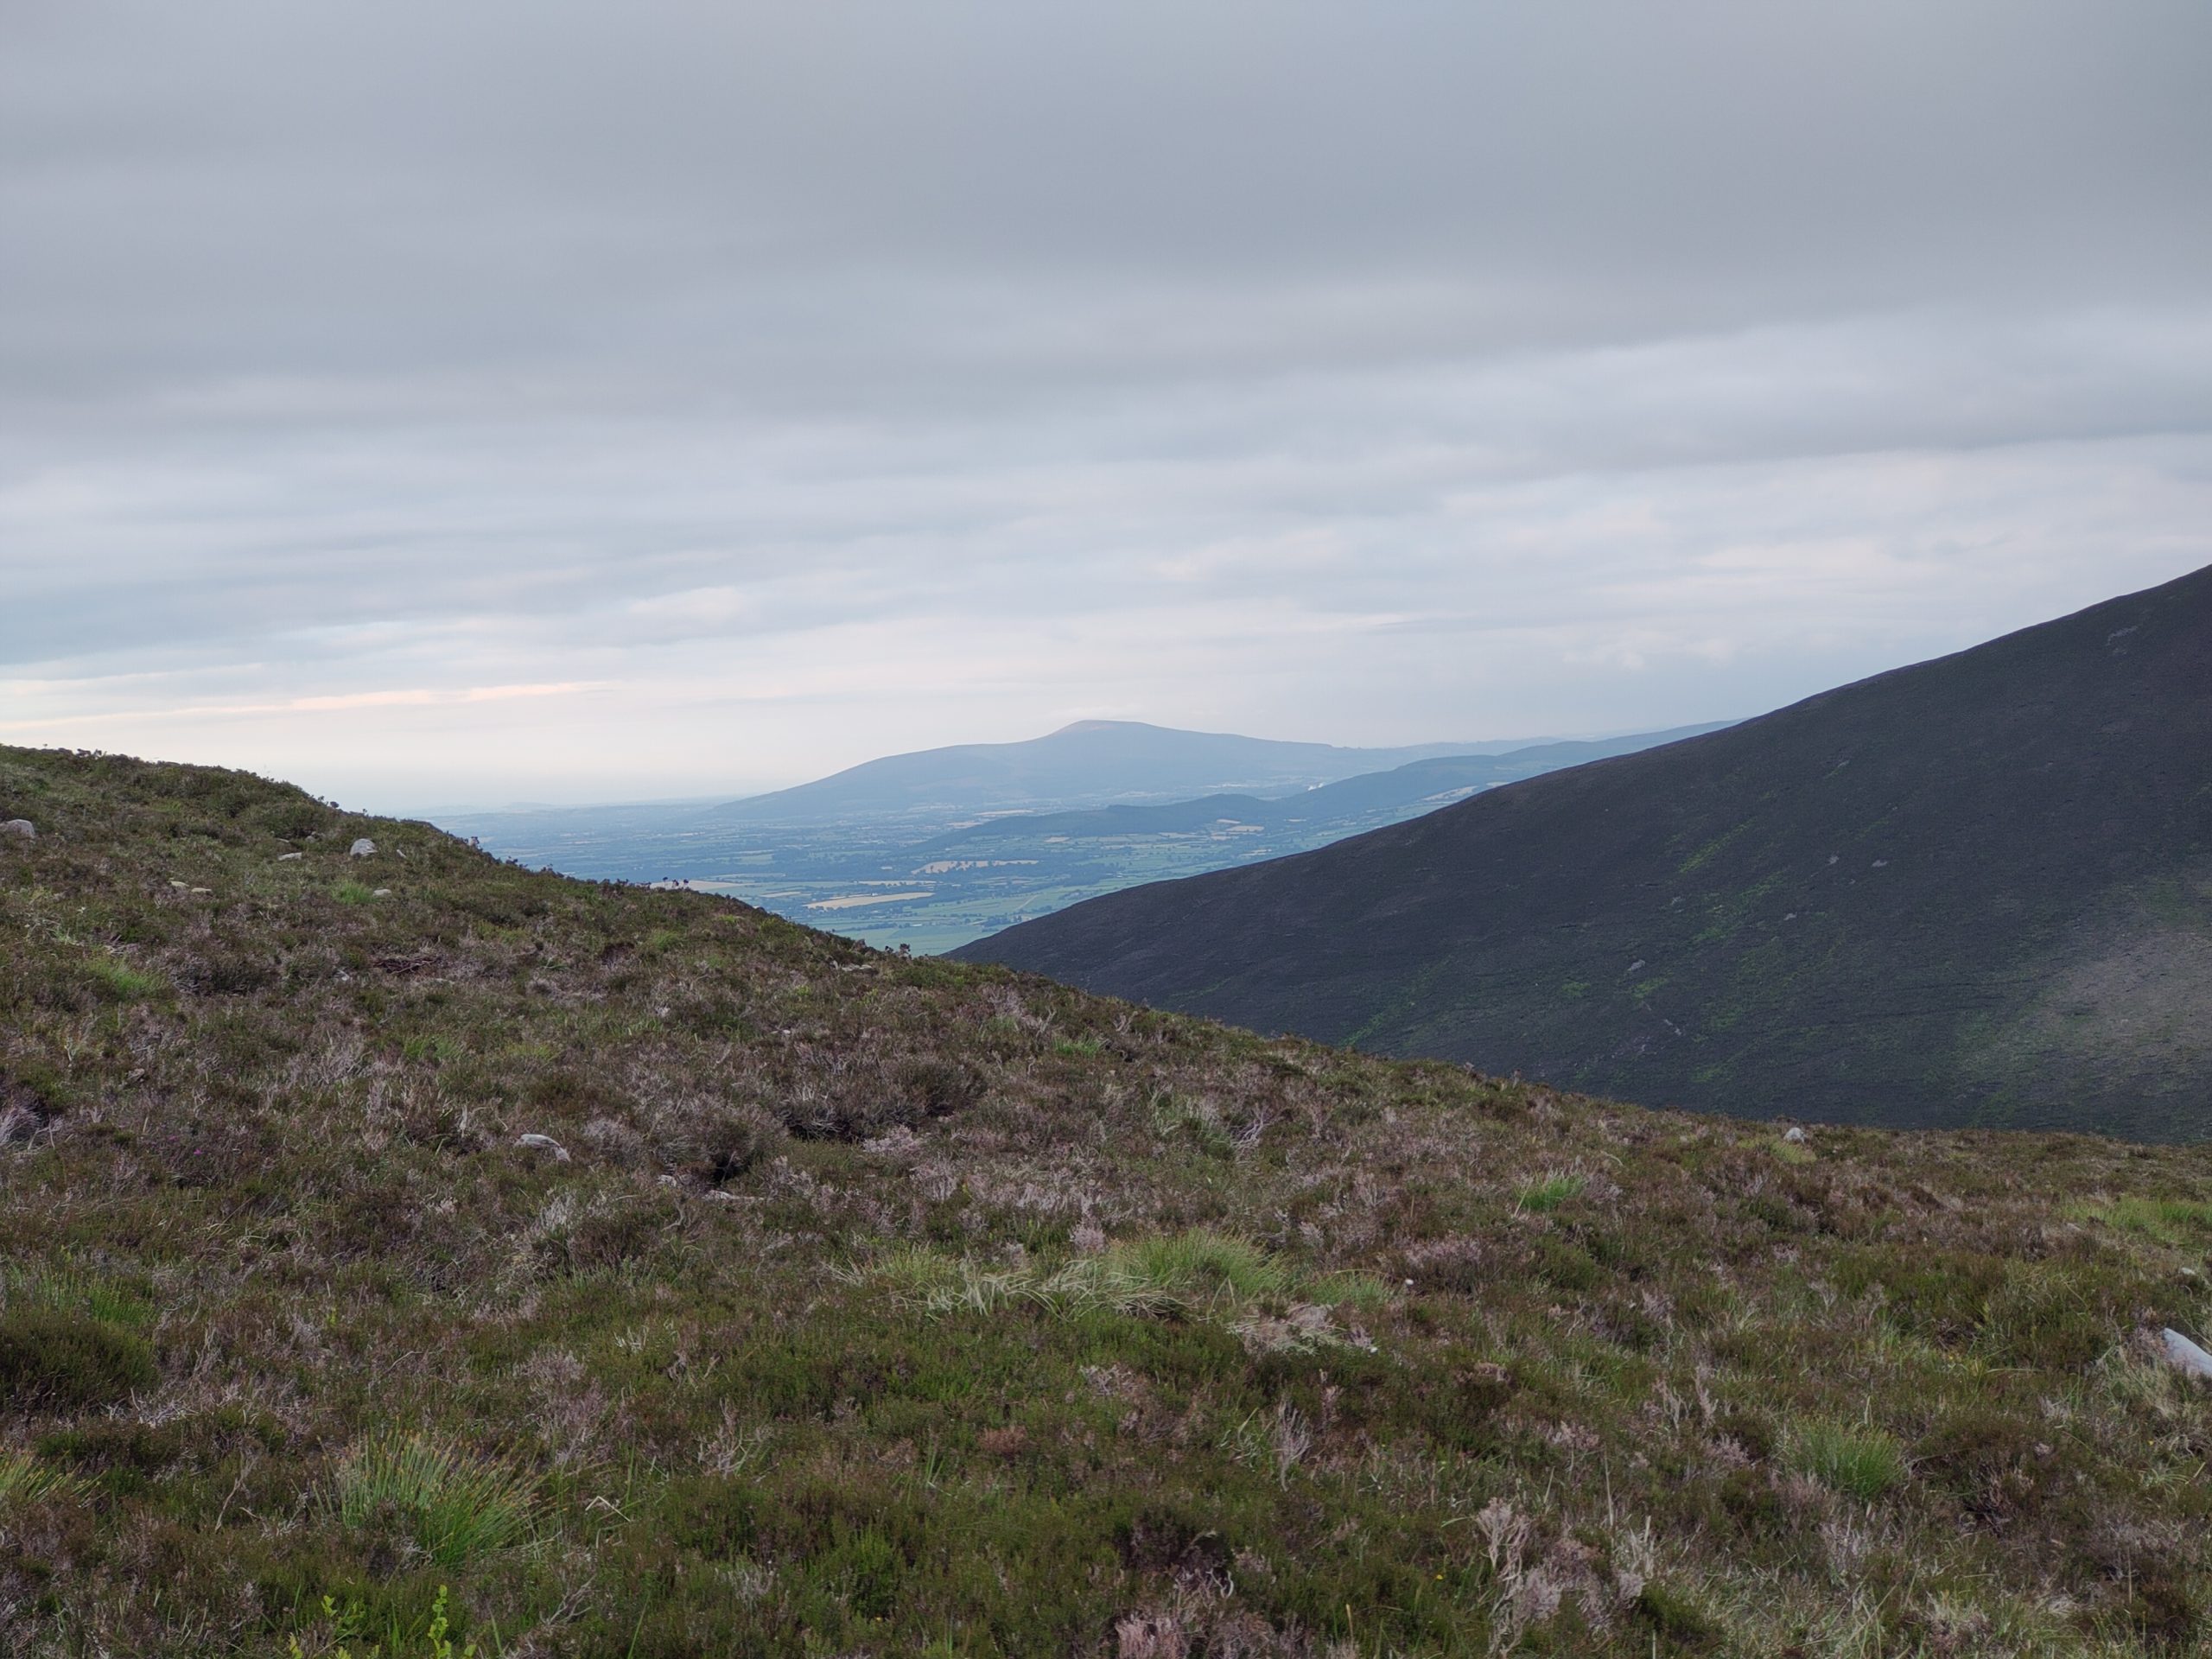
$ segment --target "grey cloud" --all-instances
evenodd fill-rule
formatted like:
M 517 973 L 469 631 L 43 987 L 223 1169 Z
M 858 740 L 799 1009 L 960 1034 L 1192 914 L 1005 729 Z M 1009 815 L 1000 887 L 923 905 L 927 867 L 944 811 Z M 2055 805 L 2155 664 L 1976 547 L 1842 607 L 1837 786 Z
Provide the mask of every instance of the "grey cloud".
M 865 754 L 912 719 L 1021 721 L 1041 703 L 1375 741 L 1628 723 L 1730 713 L 1951 639 L 1883 601 L 1885 591 L 1971 593 L 2012 549 L 2018 604 L 2080 600 L 2212 558 L 2212 113 L 2198 86 L 2212 16 L 2196 0 L 1953 0 L 1847 7 L 1248 3 L 907 7 L 485 0 L 466 6 L 35 3 L 0 18 L 0 663 L 37 719 L 109 718 L 156 673 L 172 701 L 605 680 L 603 703 L 709 729 L 720 707 L 836 706 L 845 725 L 760 728 L 763 753 Z M 894 661 L 903 688 L 808 666 L 830 647 Z

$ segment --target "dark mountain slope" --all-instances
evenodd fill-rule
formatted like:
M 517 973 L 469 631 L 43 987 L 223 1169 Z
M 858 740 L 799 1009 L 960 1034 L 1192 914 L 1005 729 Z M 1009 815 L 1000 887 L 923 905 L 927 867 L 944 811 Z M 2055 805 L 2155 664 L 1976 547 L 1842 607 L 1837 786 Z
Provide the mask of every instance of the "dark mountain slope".
M 2212 569 L 1950 657 L 1878 677 L 1695 741 L 1542 777 L 1310 855 L 1102 899 L 1011 930 L 963 951 L 1185 1011 L 1395 1052 L 1457 1058 L 1643 1101 L 1873 1123 L 2063 1125 L 2158 1139 L 2212 1134 Z

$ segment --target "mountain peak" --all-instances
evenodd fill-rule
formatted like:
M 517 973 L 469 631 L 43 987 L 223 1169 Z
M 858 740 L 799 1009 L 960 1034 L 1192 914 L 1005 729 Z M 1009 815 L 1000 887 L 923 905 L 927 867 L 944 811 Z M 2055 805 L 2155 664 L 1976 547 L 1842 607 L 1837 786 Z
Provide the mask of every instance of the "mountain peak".
M 1269 1030 L 1468 1063 L 1641 1101 L 1884 1123 L 2009 1122 L 2165 1137 L 2212 1134 L 2212 1052 L 2194 1038 L 2212 1018 L 2212 569 L 1946 658 L 1881 675 L 1713 734 L 1535 779 L 1298 857 L 1105 896 L 1016 927 L 959 953 L 1045 972 L 1089 988 Z

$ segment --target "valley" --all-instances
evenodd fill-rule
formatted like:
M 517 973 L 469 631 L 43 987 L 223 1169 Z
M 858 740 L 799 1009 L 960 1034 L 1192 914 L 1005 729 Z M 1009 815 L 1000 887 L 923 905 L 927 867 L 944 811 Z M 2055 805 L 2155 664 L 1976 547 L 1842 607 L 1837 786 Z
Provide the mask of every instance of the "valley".
M 1218 775 L 1189 769 L 1180 740 L 1204 736 L 1136 728 L 1143 749 L 1094 773 L 1085 753 L 1052 771 L 1029 763 L 1019 796 L 977 774 L 963 749 L 951 767 L 909 785 L 918 756 L 870 764 L 894 769 L 895 786 L 864 791 L 849 782 L 720 807 L 613 808 L 444 816 L 442 825 L 523 865 L 593 879 L 679 885 L 732 898 L 884 948 L 937 954 L 1105 893 L 1281 857 L 1414 817 L 1517 779 L 1715 729 L 1701 727 L 1619 738 L 1487 747 L 1490 752 L 1421 757 L 1382 772 L 1343 773 L 1353 756 L 1397 759 L 1392 751 L 1324 751 L 1319 746 L 1250 745 L 1257 752 L 1202 750 L 1198 766 L 1237 765 L 1270 793 L 1215 791 L 1173 800 L 1173 785 Z M 1087 752 L 1104 722 L 1077 733 Z

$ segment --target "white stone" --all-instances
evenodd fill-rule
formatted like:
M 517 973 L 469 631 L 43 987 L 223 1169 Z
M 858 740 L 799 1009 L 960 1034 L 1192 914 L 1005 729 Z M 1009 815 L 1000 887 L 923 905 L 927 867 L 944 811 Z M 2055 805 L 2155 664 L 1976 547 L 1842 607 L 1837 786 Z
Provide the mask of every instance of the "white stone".
M 375 842 L 371 839 L 364 837 L 356 840 L 351 846 L 349 855 L 354 857 L 366 857 L 373 855 L 377 850 Z
M 1783 1137 L 1785 1141 L 1793 1144 L 1802 1144 L 1808 1139 L 1802 1128 L 1793 1126 L 1787 1130 Z
M 33 823 L 27 819 L 19 818 L 0 822 L 0 834 L 28 840 L 36 839 L 36 830 Z
M 2197 1377 L 2212 1380 L 2212 1355 L 2187 1337 L 2170 1327 L 2162 1332 L 2165 1358 L 2177 1368 Z
M 279 855 L 276 861 L 291 861 L 303 859 L 304 853 L 297 851 L 293 851 Z
M 550 1136 L 536 1133 L 525 1133 L 519 1136 L 518 1143 L 523 1147 L 551 1151 L 556 1161 L 569 1161 L 569 1154 L 560 1144 Z

